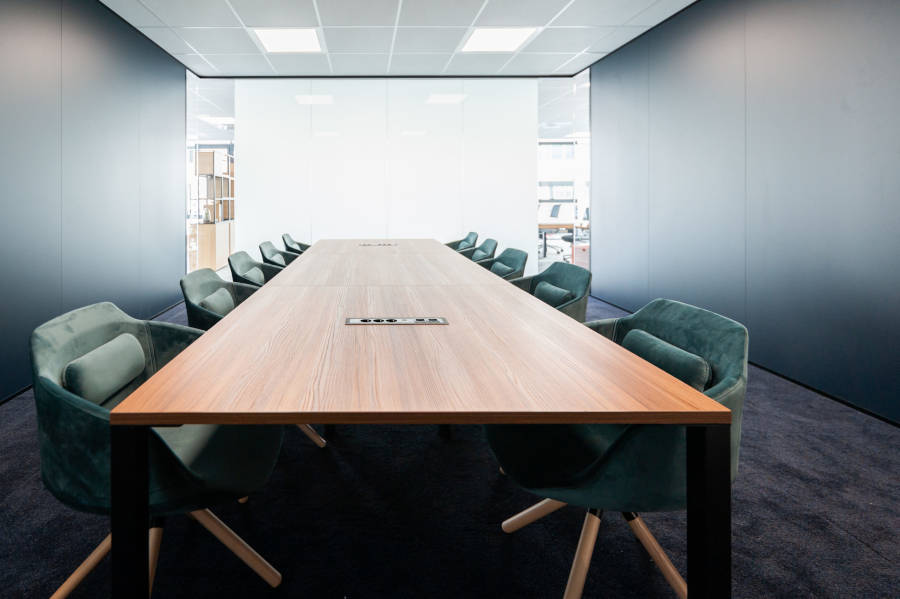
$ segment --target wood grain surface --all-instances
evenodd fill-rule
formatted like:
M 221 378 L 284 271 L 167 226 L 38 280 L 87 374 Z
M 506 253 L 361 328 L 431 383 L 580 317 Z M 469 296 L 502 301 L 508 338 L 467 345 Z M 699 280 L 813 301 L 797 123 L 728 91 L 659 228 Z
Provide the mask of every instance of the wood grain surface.
M 157 373 L 111 412 L 113 424 L 254 423 L 545 423 L 592 422 L 701 424 L 731 422 L 726 408 L 434 240 L 326 240 L 314 246 Z M 345 326 L 345 317 L 442 316 L 450 321 L 447 326 Z

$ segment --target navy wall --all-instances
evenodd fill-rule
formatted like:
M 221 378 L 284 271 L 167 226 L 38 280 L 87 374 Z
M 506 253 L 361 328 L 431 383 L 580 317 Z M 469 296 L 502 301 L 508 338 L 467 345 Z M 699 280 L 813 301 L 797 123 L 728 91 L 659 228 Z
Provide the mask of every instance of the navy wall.
M 27 348 L 30 331 L 38 324 L 71 308 L 110 299 L 135 317 L 151 316 L 180 299 L 178 281 L 185 268 L 184 210 L 185 68 L 96 0 L 6 0 L 0 3 L 0 251 L 3 257 L 4 285 L 0 293 L 0 399 L 31 383 Z
M 894 0 L 702 0 L 594 65 L 591 70 L 593 295 L 633 310 L 655 297 L 670 297 L 706 307 L 744 322 L 749 328 L 752 361 L 895 421 L 900 420 L 900 105 L 900 5 Z

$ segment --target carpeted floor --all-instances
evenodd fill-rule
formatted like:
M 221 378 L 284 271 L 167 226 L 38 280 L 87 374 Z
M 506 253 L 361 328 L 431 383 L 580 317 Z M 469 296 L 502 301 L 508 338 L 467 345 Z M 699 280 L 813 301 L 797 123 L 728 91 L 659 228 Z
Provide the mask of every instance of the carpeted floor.
M 245 504 L 222 505 L 214 511 L 283 572 L 281 588 L 270 589 L 204 530 L 184 517 L 167 521 L 154 593 L 158 597 L 516 597 L 561 597 L 584 514 L 569 507 L 510 536 L 500 532 L 500 521 L 537 500 L 499 474 L 478 427 L 453 427 L 452 439 L 443 439 L 433 426 L 338 426 L 326 449 L 317 449 L 296 428 L 288 428 L 280 462 L 268 486 Z M 900 597 L 898 532 L 900 528 L 900 430 L 759 369 L 751 368 L 744 420 L 741 469 L 734 488 L 734 597 Z M 68 510 L 41 487 L 33 400 L 30 391 L 0 406 L 0 597 L 47 597 L 107 533 L 107 519 Z M 585 597 L 670 597 L 674 595 L 618 514 L 608 514 L 603 523 L 586 588 Z M 646 521 L 682 571 L 685 565 L 684 514 L 645 514 Z M 109 564 L 106 560 L 71 597 L 90 598 L 108 596 Z M 621 315 L 619 310 L 592 299 L 588 319 Z M 185 323 L 181 305 L 160 318 Z

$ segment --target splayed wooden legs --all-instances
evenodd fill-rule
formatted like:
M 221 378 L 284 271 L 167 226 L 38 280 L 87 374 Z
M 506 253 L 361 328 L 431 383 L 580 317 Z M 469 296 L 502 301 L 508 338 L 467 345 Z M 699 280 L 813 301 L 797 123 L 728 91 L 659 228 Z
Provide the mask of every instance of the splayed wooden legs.
M 677 594 L 680 599 L 687 599 L 687 584 L 647 526 L 637 513 L 625 512 L 623 514 L 631 530 L 647 551 L 651 558 L 658 567 L 666 580 Z
M 152 589 L 158 562 L 159 555 L 161 544 L 163 531 L 163 527 L 154 527 L 150 529 L 149 538 L 149 586 L 151 596 L 152 594 Z
M 320 448 L 324 448 L 327 443 L 325 439 L 317 433 L 315 429 L 311 425 L 307 424 L 297 424 L 298 428 L 316 445 Z
M 567 505 L 566 503 L 548 498 L 543 500 L 536 504 L 509 518 L 503 522 L 501 527 L 504 532 L 511 533 L 516 531 L 554 512 Z
M 190 516 L 194 519 L 211 533 L 240 559 L 252 569 L 272 587 L 277 587 L 283 578 L 280 573 L 208 509 L 191 512 Z
M 598 534 L 602 516 L 602 511 L 596 510 L 589 510 L 586 514 L 564 595 L 564 599 L 579 599 L 582 595 L 586 579 Z

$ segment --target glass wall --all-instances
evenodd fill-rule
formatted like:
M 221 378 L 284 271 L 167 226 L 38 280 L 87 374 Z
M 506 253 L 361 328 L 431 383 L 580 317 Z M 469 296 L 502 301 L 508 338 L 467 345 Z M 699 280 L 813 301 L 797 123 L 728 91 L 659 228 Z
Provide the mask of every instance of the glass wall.
M 557 79 L 543 79 L 539 80 L 537 219 L 537 247 L 541 271 L 555 261 L 563 261 L 590 268 L 590 136 L 589 109 L 589 71 L 585 71 L 573 78 Z

